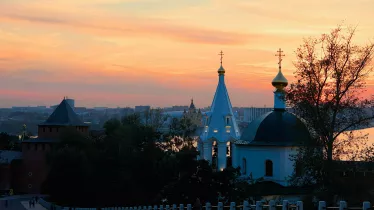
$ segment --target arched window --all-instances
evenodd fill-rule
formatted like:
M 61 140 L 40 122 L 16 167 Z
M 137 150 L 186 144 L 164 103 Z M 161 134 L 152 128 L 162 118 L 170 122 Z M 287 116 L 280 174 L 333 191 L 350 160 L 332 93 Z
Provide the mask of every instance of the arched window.
M 242 174 L 245 175 L 246 173 L 246 164 L 247 166 L 246 160 L 244 157 L 242 160 Z
M 270 160 L 266 160 L 265 165 L 265 176 L 273 176 L 273 162 Z

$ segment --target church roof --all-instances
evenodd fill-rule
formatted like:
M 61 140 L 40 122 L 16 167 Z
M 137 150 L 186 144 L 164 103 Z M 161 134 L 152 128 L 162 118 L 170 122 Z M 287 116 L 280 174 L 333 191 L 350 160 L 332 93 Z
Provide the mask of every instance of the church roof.
M 207 113 L 208 121 L 206 125 L 208 127 L 207 131 L 202 133 L 201 138 L 204 142 L 209 139 L 214 138 L 221 142 L 226 142 L 233 138 L 238 139 L 240 135 L 239 129 L 234 116 L 231 103 L 224 79 L 224 74 L 221 69 L 223 69 L 222 64 L 218 71 L 219 75 L 219 80 L 213 101 L 211 106 L 211 110 Z M 229 124 L 227 124 L 226 117 L 229 117 Z
M 67 126 L 88 126 L 88 125 L 84 123 L 74 111 L 67 101 L 64 99 L 56 108 L 54 111 L 44 123 L 38 124 L 44 126 L 42 125 Z
M 250 123 L 247 128 L 243 132 L 240 141 L 235 142 L 238 144 L 256 145 L 267 146 L 295 146 L 310 141 L 311 137 L 309 132 L 305 124 L 295 115 L 284 110 L 274 110 L 263 115 Z

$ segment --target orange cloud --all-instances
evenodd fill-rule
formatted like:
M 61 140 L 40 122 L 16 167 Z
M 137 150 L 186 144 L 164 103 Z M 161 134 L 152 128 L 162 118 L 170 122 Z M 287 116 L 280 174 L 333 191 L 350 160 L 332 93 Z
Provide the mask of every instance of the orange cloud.
M 0 106 L 9 100 L 24 104 L 41 102 L 48 104 L 56 104 L 64 94 L 76 98 L 78 104 L 92 106 L 101 104 L 110 106 L 147 104 L 162 106 L 188 103 L 190 97 L 194 97 L 198 106 L 210 105 L 218 80 L 216 72 L 219 66 L 218 51 L 223 50 L 225 54 L 223 62 L 226 72 L 226 81 L 232 103 L 237 106 L 264 105 L 272 105 L 273 98 L 271 82 L 277 71 L 277 60 L 274 56 L 276 50 L 280 47 L 287 53 L 283 63 L 283 71 L 289 81 L 293 81 L 293 51 L 301 44 L 303 36 L 316 35 L 327 32 L 342 20 L 348 18 L 354 23 L 361 21 L 363 31 L 358 34 L 358 41 L 365 41 L 374 31 L 370 21 L 371 13 L 368 8 L 374 3 L 366 2 L 364 6 L 347 2 L 343 2 L 338 5 L 332 2 L 286 0 L 287 5 L 283 2 L 268 0 L 248 2 L 244 0 L 230 1 L 217 0 L 211 1 L 193 1 L 169 4 L 159 0 L 94 0 L 90 1 L 76 0 L 57 0 L 52 4 L 47 0 L 33 1 L 23 5 L 21 1 L 3 0 L 0 4 L 0 20 L 2 24 L 0 31 L 0 90 Z M 150 4 L 158 7 L 145 7 Z

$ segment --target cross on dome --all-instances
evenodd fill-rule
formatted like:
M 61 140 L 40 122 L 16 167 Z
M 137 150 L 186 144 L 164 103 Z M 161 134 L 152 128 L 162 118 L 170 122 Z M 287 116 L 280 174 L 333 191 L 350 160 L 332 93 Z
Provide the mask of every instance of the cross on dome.
M 277 56 L 279 60 L 278 62 L 279 66 L 279 71 L 276 77 L 273 79 L 272 84 L 277 90 L 282 91 L 284 87 L 286 87 L 288 85 L 288 81 L 287 80 L 283 75 L 281 71 L 281 67 L 282 57 L 286 55 L 281 53 L 283 53 L 283 52 L 280 47 L 275 56 Z
M 225 70 L 222 65 L 223 58 L 223 54 L 224 56 L 222 49 L 218 55 L 220 55 L 220 68 L 218 70 L 219 75 L 224 75 L 225 74 Z
M 224 55 L 222 49 L 218 55 L 220 55 L 220 63 L 222 67 L 223 55 Z
M 282 57 L 286 55 L 281 53 L 283 53 L 283 52 L 280 47 L 279 50 L 278 50 L 276 55 L 274 56 L 278 56 L 279 60 L 278 64 L 279 66 L 279 71 L 281 68 Z

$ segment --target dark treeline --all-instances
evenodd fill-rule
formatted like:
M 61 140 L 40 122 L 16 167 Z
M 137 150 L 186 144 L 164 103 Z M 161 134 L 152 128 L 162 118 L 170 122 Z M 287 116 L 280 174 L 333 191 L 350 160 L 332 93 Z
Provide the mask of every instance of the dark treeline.
M 19 137 L 20 136 L 11 135 L 7 134 L 9 133 L 1 132 L 0 135 L 0 150 L 6 150 L 21 151 L 21 141 Z M 30 137 L 26 135 L 25 135 L 20 138 L 24 137 L 23 138 L 23 139 L 27 139 Z
M 194 203 L 197 197 L 203 202 L 208 201 L 216 203 L 219 194 L 223 199 L 232 200 L 241 197 L 240 188 L 237 195 L 233 191 L 238 183 L 234 181 L 239 174 L 238 169 L 228 169 L 222 172 L 214 172 L 207 162 L 196 160 L 197 152 L 190 142 L 177 151 L 167 148 L 169 144 L 159 145 L 160 134 L 151 126 L 142 124 L 137 115 L 131 115 L 119 121 L 114 119 L 108 121 L 104 126 L 106 134 L 98 137 L 87 137 L 74 130 L 66 130 L 61 137 L 61 141 L 48 156 L 48 161 L 51 167 L 49 175 L 44 185 L 44 193 L 49 194 L 52 200 L 63 205 L 91 207 L 89 206 L 111 206 L 148 205 L 159 204 L 163 202 L 172 203 Z M 185 141 L 192 141 L 187 138 Z

